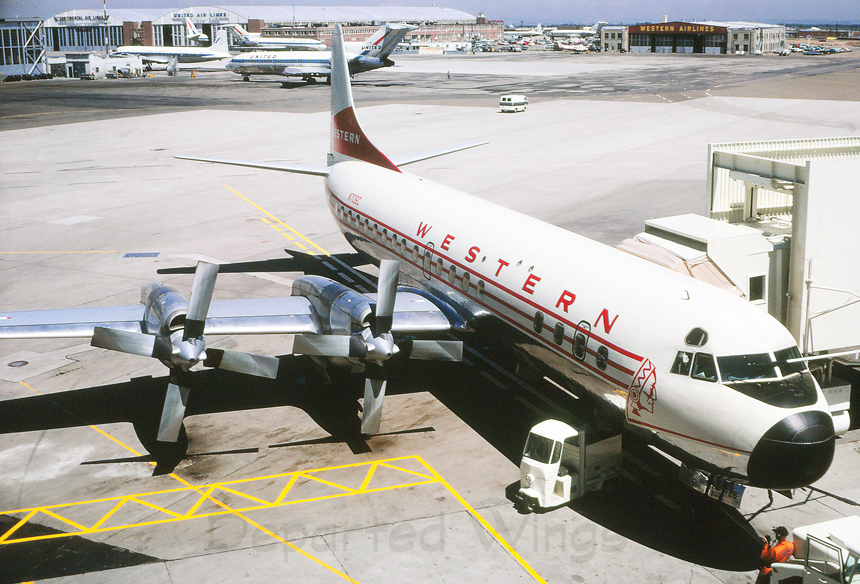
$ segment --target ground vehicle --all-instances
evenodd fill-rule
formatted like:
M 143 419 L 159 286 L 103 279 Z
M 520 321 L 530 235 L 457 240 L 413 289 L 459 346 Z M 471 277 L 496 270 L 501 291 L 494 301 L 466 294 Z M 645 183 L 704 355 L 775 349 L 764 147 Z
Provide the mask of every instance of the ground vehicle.
M 594 490 L 599 490 L 605 481 L 614 477 L 619 473 L 621 464 L 621 434 L 589 444 L 587 430 L 575 428 L 556 420 L 546 420 L 532 428 L 526 442 L 520 467 L 521 474 L 520 487 L 517 497 L 520 503 L 528 509 L 557 507 Z
M 860 561 L 860 516 L 851 516 L 839 519 L 794 529 L 793 536 L 795 547 L 794 557 L 787 562 L 774 564 L 772 582 L 777 583 L 816 584 L 860 584 L 860 570 L 857 565 Z
M 515 95 L 502 95 L 500 101 L 500 108 L 502 112 L 516 112 L 525 111 L 528 107 L 528 98 L 523 95 Z

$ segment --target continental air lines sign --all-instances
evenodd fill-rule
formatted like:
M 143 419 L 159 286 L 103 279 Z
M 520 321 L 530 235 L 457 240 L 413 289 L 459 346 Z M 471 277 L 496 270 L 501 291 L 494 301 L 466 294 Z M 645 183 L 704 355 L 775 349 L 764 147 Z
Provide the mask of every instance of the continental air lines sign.
M 725 27 L 708 24 L 689 23 L 679 22 L 668 22 L 670 23 L 648 24 L 632 26 L 628 28 L 628 34 L 659 34 L 678 35 L 701 34 L 708 34 L 723 35 L 727 33 L 727 28 Z

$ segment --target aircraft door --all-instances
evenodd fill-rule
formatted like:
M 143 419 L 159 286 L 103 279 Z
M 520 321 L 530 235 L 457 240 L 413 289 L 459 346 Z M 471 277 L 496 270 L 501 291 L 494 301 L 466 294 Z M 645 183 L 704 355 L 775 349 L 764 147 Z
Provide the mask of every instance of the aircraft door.
M 430 280 L 432 275 L 433 262 L 435 251 L 435 246 L 433 242 L 427 242 L 424 254 L 422 268 L 425 279 Z
M 590 338 L 590 332 L 591 326 L 586 320 L 578 322 L 577 329 L 574 334 L 573 343 L 573 354 L 576 359 L 580 361 L 584 361 L 587 355 L 587 345 Z

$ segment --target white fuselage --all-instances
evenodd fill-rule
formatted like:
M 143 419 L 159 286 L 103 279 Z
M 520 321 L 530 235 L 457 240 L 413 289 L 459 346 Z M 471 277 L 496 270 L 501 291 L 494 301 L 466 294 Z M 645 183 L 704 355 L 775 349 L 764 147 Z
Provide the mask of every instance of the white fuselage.
M 627 426 L 691 455 L 699 463 L 722 469 L 728 474 L 745 479 L 751 454 L 768 430 L 793 414 L 814 409 L 816 415 L 829 410 L 817 384 L 801 406 L 773 406 L 728 386 L 718 379 L 704 380 L 670 372 L 680 350 L 719 356 L 771 353 L 797 345 L 786 329 L 767 314 L 724 291 L 533 218 L 421 178 L 359 162 L 336 163 L 326 181 L 329 206 L 341 230 L 355 248 L 378 259 L 399 259 L 405 272 L 421 286 L 473 316 L 477 327 L 488 321 L 521 356 L 561 383 L 576 384 L 615 408 Z M 708 342 L 698 349 L 685 343 L 686 336 L 697 326 L 707 332 Z
M 260 50 L 247 53 L 243 53 L 232 58 L 225 68 L 239 74 L 282 74 L 286 71 L 296 68 L 311 68 L 330 69 L 331 51 L 282 51 Z
M 197 63 L 214 61 L 233 57 L 230 53 L 209 48 L 193 47 L 166 47 L 144 46 L 121 46 L 111 53 L 126 55 L 137 55 L 145 62 L 157 62 L 164 63 L 175 57 L 179 63 Z

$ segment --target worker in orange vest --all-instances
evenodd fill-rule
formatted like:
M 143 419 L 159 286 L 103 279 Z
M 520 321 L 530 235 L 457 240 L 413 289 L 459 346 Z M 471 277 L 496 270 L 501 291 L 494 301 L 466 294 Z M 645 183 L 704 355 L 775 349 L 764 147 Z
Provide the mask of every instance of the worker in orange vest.
M 761 557 L 761 566 L 758 576 L 756 580 L 756 584 L 769 584 L 771 581 L 772 571 L 771 567 L 773 563 L 779 563 L 787 561 L 794 552 L 795 548 L 794 543 L 787 540 L 788 532 L 787 528 L 783 526 L 773 528 L 776 539 L 772 544 L 769 536 L 765 536 L 765 545 Z

